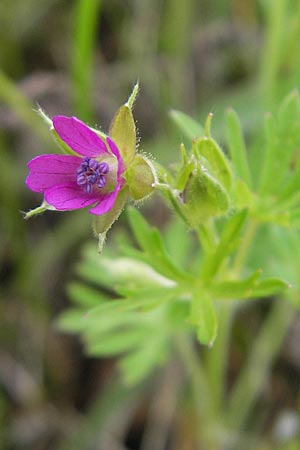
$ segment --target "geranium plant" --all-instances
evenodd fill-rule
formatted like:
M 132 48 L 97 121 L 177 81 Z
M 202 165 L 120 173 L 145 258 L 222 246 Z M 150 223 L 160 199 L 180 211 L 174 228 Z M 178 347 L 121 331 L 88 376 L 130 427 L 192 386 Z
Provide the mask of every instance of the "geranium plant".
M 261 138 L 261 159 L 251 165 L 237 114 L 231 110 L 226 112 L 227 155 L 211 135 L 211 114 L 203 127 L 182 113 L 174 112 L 173 116 L 191 148 L 181 145 L 181 161 L 170 170 L 136 152 L 135 127 L 131 109 L 137 91 L 136 87 L 129 100 L 116 114 L 108 136 L 88 127 L 77 119 L 55 116 L 51 122 L 56 138 L 68 147 L 69 155 L 46 155 L 35 158 L 29 164 L 30 173 L 26 183 L 31 189 L 44 194 L 43 209 L 64 210 L 92 206 L 90 212 L 95 215 L 94 228 L 101 238 L 116 219 L 128 198 L 137 201 L 158 190 L 177 217 L 164 233 L 149 224 L 135 208 L 128 209 L 129 221 L 137 246 L 122 242 L 118 250 L 109 247 L 101 258 L 90 244 L 85 250 L 83 259 L 77 268 L 81 281 L 70 284 L 68 292 L 77 305 L 60 316 L 59 327 L 66 331 L 79 333 L 87 352 L 94 356 L 120 355 L 120 366 L 125 381 L 130 384 L 139 383 L 179 354 L 192 382 L 195 402 L 195 441 L 205 449 L 244 448 L 239 435 L 249 417 L 291 320 L 293 310 L 290 303 L 299 306 L 299 289 L 294 267 L 300 267 L 300 256 L 295 253 L 295 260 L 287 262 L 287 245 L 300 246 L 299 236 L 294 230 L 300 226 L 299 164 L 300 140 L 300 101 L 298 93 L 294 92 L 285 99 L 276 117 L 266 116 Z M 229 393 L 225 392 L 227 359 L 233 320 L 238 312 L 249 300 L 280 295 L 255 341 L 249 358 Z M 281 276 L 280 266 L 283 261 L 294 268 Z M 195 346 L 196 337 L 201 345 L 200 358 Z M 255 378 L 252 366 L 258 361 L 264 362 L 255 366 Z

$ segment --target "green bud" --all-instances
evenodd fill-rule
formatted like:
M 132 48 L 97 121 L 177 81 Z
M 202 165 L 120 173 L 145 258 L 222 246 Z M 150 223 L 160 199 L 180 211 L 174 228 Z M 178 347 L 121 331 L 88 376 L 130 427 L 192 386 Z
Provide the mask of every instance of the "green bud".
M 129 193 L 130 197 L 134 200 L 140 200 L 148 196 L 152 193 L 154 189 L 154 185 L 156 181 L 155 169 L 149 160 L 143 155 L 137 155 L 134 160 L 131 164 L 126 172 L 125 176 L 127 184 L 129 188 Z
M 195 166 L 185 187 L 183 194 L 183 199 L 184 203 L 183 207 L 184 213 L 192 227 L 197 228 L 202 223 L 207 221 L 211 217 L 225 214 L 229 207 L 229 198 L 227 192 L 219 181 L 209 173 L 205 166 L 195 161 Z

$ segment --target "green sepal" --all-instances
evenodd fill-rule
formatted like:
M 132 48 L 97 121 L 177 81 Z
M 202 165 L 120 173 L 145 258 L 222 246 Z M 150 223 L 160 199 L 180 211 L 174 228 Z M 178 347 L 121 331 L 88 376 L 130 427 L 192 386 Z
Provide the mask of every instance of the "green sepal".
M 228 195 L 224 188 L 217 179 L 212 176 L 203 166 L 197 163 L 186 185 L 183 196 L 184 200 L 183 211 L 189 222 L 193 228 L 197 228 L 201 223 L 206 222 L 209 218 L 224 214 L 228 209 L 230 204 Z
M 136 82 L 136 83 L 133 88 L 132 92 L 129 97 L 126 103 L 127 106 L 132 110 L 137 96 L 139 91 L 139 82 Z
M 181 166 L 177 174 L 175 186 L 179 191 L 183 191 L 193 170 L 194 166 L 194 162 L 191 158 L 189 161 L 186 149 L 183 143 L 180 147 L 181 155 Z
M 212 346 L 217 335 L 217 318 L 215 309 L 212 301 L 207 292 L 204 291 L 200 292 L 194 292 L 193 297 L 191 304 L 190 317 L 189 315 L 188 321 L 197 328 L 197 336 L 200 342 L 201 343 L 210 346 Z
M 129 194 L 132 199 L 137 201 L 142 199 L 150 195 L 154 191 L 156 178 L 155 174 L 155 170 L 153 166 L 149 160 L 143 155 L 137 155 L 134 160 L 128 168 L 125 175 L 126 181 L 129 188 Z
M 58 145 L 62 151 L 64 153 L 68 155 L 77 156 L 79 156 L 78 153 L 77 153 L 70 148 L 59 136 L 54 128 L 52 127 L 50 130 L 51 133 L 55 141 Z
M 33 209 L 28 211 L 29 212 L 24 213 L 24 219 L 27 220 L 34 216 L 42 213 L 46 211 L 47 210 L 56 210 L 55 207 L 54 207 L 50 205 L 44 200 L 41 205 Z
M 94 216 L 92 224 L 93 229 L 95 236 L 99 238 L 98 249 L 99 253 L 102 253 L 103 248 L 106 237 L 107 232 L 111 227 L 113 223 L 117 220 L 123 209 L 125 205 L 126 201 L 128 197 L 128 190 L 125 186 L 119 193 L 115 203 L 112 209 L 108 212 L 104 214 L 98 216 Z
M 136 150 L 136 129 L 134 119 L 130 107 L 126 104 L 119 108 L 112 121 L 110 128 L 109 134 L 110 136 L 117 146 L 124 162 L 127 166 L 132 162 L 135 156 Z
M 78 156 L 78 154 L 71 149 L 59 136 L 53 126 L 53 122 L 48 115 L 44 112 L 42 108 L 39 107 L 37 111 L 36 110 L 37 113 L 43 120 L 48 126 L 51 134 L 56 142 L 59 146 L 63 153 Z
M 196 149 L 198 158 L 204 157 L 208 161 L 210 170 L 212 174 L 224 188 L 228 191 L 230 191 L 232 183 L 232 175 L 230 166 L 224 154 L 219 146 L 215 140 L 210 137 L 202 137 L 197 143 Z

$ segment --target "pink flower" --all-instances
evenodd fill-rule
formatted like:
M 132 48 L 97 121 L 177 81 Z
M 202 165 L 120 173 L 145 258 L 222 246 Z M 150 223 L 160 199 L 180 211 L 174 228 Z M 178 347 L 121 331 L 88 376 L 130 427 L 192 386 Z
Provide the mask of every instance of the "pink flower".
M 77 155 L 69 155 L 47 154 L 36 157 L 27 164 L 30 172 L 26 180 L 27 186 L 33 191 L 43 193 L 45 202 L 60 211 L 79 209 L 88 206 L 93 205 L 89 212 L 96 215 L 106 214 L 113 207 L 119 192 L 123 184 L 122 174 L 124 170 L 124 165 L 119 151 L 115 143 L 108 136 L 106 139 L 107 145 L 96 133 L 75 117 L 55 116 L 53 120 L 54 129 L 58 135 Z

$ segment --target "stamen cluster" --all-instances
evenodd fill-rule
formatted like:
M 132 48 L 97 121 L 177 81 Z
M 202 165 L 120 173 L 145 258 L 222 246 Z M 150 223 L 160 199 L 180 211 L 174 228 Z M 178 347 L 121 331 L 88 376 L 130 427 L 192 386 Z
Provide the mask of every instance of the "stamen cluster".
M 105 187 L 106 183 L 106 179 L 105 175 L 107 175 L 109 171 L 109 165 L 105 162 L 99 162 L 94 159 L 87 157 L 85 157 L 77 170 L 77 184 L 82 187 L 87 194 L 92 193 L 94 186 L 100 189 Z

